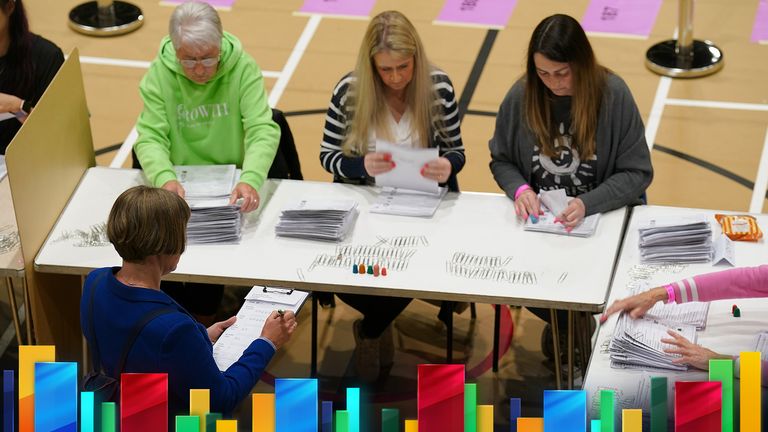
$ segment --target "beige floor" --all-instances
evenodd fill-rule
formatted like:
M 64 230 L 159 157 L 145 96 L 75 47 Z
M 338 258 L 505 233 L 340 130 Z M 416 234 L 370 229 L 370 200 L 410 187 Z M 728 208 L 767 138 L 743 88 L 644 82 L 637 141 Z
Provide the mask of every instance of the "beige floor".
M 756 180 L 768 122 L 768 46 L 749 42 L 758 0 L 727 1 L 705 0 L 696 1 L 695 36 L 715 41 L 725 53 L 726 65 L 722 72 L 704 79 L 671 81 L 667 98 L 752 104 L 741 110 L 661 105 L 661 117 L 650 116 L 657 92 L 664 80 L 643 68 L 644 52 L 651 44 L 671 37 L 676 28 L 677 0 L 665 0 L 649 40 L 595 37 L 591 40 L 600 60 L 627 80 L 646 123 L 658 125 L 655 143 L 721 167 L 751 182 Z M 366 22 L 323 17 L 276 107 L 288 112 L 326 108 L 336 80 L 351 69 Z M 79 35 L 66 27 L 67 13 L 79 0 L 25 0 L 33 29 L 59 44 L 67 52 L 77 46 L 81 56 L 148 61 L 154 57 L 172 9 L 152 0 L 133 0 L 145 11 L 146 23 L 142 29 L 122 37 L 101 39 Z M 519 0 L 507 27 L 499 33 L 469 106 L 471 110 L 495 112 L 507 89 L 521 73 L 527 41 L 534 26 L 547 15 L 561 11 L 580 18 L 587 6 L 588 0 Z M 524 414 L 535 415 L 540 408 L 540 388 L 553 385 L 553 378 L 538 348 L 542 323 L 525 312 L 514 312 L 515 334 L 511 351 L 505 354 L 499 375 L 488 372 L 479 375 L 480 402 L 497 404 L 496 422 L 503 425 L 508 415 L 504 400 L 511 396 L 525 397 Z M 221 11 L 225 29 L 237 35 L 265 71 L 282 71 L 309 19 L 291 14 L 301 6 L 301 0 L 237 0 L 233 11 Z M 655 180 L 648 192 L 650 204 L 749 211 L 752 190 L 730 179 L 675 156 L 654 149 Z M 144 69 L 84 64 L 83 71 L 96 150 L 123 142 L 142 107 L 137 88 Z M 432 25 L 443 3 L 439 1 L 378 0 L 372 14 L 388 9 L 400 9 L 414 21 L 423 39 L 431 60 L 449 73 L 460 96 L 487 30 Z M 391 378 L 374 390 L 404 400 L 394 403 L 404 416 L 414 417 L 415 364 L 426 361 L 441 361 L 440 338 L 427 339 L 424 334 L 439 335 L 434 307 L 416 301 L 397 322 L 404 329 L 422 329 L 420 338 L 404 337 Z M 357 315 L 341 303 L 333 314 L 332 323 L 322 328 L 321 386 L 325 394 L 341 397 L 352 373 L 349 361 L 352 347 L 350 325 Z M 499 191 L 488 170 L 487 140 L 493 132 L 494 118 L 467 114 L 462 127 L 468 162 L 460 177 L 463 190 Z M 309 180 L 330 180 L 317 161 L 323 125 L 323 114 L 289 117 L 297 143 L 305 176 Z M 463 347 L 469 368 L 478 363 L 490 351 L 492 315 L 490 306 L 478 305 L 478 318 L 471 332 L 467 313 L 457 321 L 458 337 L 469 332 L 473 337 L 467 346 L 458 342 L 457 356 Z M 277 376 L 301 375 L 308 370 L 309 326 L 304 324 L 288 348 L 269 369 Z M 114 151 L 98 157 L 98 164 L 108 165 L 116 155 Z M 275 86 L 276 78 L 265 79 L 269 91 Z M 308 307 L 299 318 L 308 325 Z M 323 311 L 320 318 L 328 319 L 329 311 Z

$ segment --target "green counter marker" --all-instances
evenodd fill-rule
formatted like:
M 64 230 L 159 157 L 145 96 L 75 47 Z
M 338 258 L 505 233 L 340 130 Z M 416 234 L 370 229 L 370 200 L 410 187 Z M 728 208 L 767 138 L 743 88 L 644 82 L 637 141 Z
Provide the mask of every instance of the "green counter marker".
M 650 393 L 651 399 L 651 432 L 667 432 L 668 428 L 667 381 L 667 377 L 651 377 L 651 389 Z
M 344 410 L 337 410 L 335 420 L 336 424 L 335 425 L 335 432 L 349 432 L 349 415 L 348 411 Z
M 399 409 L 385 408 L 382 411 L 382 425 L 381 432 L 399 432 Z
M 206 427 L 205 430 L 211 432 L 216 431 L 216 424 L 217 420 L 222 420 L 224 416 L 220 413 L 207 413 L 205 416 L 205 423 Z
M 116 432 L 116 404 L 113 402 L 104 402 L 101 406 L 101 432 Z
M 734 368 L 732 359 L 711 359 L 709 363 L 709 381 L 718 381 L 722 383 L 722 424 L 721 428 L 722 432 L 733 432 L 734 414 L 733 410 L 734 390 L 734 381 L 733 372 Z
M 477 402 L 476 383 L 465 383 L 464 404 L 464 432 L 476 432 L 477 428 Z
M 615 423 L 614 390 L 600 390 L 600 432 L 614 432 Z
M 199 432 L 200 425 L 199 416 L 187 416 L 177 415 L 175 418 L 175 428 L 176 432 Z

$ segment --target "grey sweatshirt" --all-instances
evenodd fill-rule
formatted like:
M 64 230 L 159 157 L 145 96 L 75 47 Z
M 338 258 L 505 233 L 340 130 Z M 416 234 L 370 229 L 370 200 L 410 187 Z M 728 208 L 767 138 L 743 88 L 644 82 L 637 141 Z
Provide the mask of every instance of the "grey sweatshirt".
M 599 113 L 596 137 L 597 170 L 596 179 L 599 184 L 596 188 L 579 196 L 584 203 L 587 215 L 609 211 L 626 205 L 639 203 L 639 199 L 651 182 L 653 174 L 649 151 L 644 133 L 644 126 L 637 107 L 629 89 L 621 78 L 613 74 L 609 74 L 601 108 Z M 506 95 L 497 114 L 495 132 L 489 144 L 492 159 L 490 167 L 496 181 L 511 199 L 520 186 L 527 183 L 538 193 L 538 186 L 531 183 L 533 148 L 537 141 L 523 117 L 524 113 L 523 106 L 525 88 L 524 78 L 517 81 Z

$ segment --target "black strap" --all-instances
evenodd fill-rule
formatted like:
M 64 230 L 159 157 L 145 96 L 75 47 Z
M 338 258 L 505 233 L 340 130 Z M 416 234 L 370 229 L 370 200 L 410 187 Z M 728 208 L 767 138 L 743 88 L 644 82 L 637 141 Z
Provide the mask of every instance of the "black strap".
M 176 308 L 166 307 L 152 310 L 145 314 L 142 318 L 132 329 L 123 347 L 114 376 L 118 380 L 124 368 L 126 360 L 134 344 L 136 339 L 146 325 L 159 316 L 170 313 L 177 312 Z M 91 370 L 98 373 L 103 370 L 100 353 L 94 327 L 94 293 L 96 288 L 106 275 L 104 271 L 99 277 L 90 287 L 89 300 L 89 312 L 90 316 L 89 323 L 89 333 L 92 344 L 92 361 Z

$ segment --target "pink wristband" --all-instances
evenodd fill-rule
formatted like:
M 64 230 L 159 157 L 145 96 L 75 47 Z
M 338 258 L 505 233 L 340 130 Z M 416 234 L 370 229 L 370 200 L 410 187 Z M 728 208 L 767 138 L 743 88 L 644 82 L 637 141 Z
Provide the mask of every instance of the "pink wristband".
M 671 284 L 666 284 L 665 287 L 667 291 L 668 295 L 668 299 L 667 304 L 674 303 L 676 299 L 675 295 L 674 286 Z
M 517 200 L 520 195 L 527 190 L 529 190 L 532 188 L 527 184 L 522 184 L 516 191 L 514 197 L 515 200 Z

